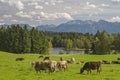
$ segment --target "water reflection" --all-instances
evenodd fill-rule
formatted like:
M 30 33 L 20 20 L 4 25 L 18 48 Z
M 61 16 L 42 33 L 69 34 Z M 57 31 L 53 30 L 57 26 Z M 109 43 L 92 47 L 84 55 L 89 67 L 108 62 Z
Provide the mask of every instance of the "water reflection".
M 67 51 L 63 48 L 53 48 L 50 53 L 51 54 L 59 54 L 61 52 L 65 54 L 67 53 L 72 54 L 84 54 L 85 51 L 83 50 L 71 50 Z

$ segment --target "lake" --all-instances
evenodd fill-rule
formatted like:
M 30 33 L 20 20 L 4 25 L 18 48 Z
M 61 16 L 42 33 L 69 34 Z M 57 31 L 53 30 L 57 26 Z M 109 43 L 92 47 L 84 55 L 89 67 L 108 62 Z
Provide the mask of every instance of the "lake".
M 83 50 L 70 50 L 68 51 L 67 49 L 67 51 L 63 48 L 53 48 L 50 53 L 51 54 L 59 54 L 61 52 L 65 54 L 67 53 L 72 54 L 84 54 L 85 51 Z

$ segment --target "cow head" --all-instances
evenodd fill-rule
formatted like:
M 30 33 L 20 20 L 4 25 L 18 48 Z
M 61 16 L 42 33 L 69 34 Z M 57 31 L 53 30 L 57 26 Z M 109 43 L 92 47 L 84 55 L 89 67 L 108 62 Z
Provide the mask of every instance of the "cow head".
M 84 70 L 82 67 L 80 70 L 80 74 L 81 74 L 85 71 Z

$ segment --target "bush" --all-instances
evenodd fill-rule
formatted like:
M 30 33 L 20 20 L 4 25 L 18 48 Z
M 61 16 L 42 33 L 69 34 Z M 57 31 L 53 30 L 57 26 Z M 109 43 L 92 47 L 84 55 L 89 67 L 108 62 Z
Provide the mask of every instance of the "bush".
M 59 53 L 60 55 L 64 54 L 61 50 Z

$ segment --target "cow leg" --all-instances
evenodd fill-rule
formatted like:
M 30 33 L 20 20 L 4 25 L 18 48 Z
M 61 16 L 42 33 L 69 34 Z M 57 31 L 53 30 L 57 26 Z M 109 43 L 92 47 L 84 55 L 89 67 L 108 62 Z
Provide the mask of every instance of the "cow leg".
M 89 74 L 89 70 L 87 68 L 87 74 Z
M 102 70 L 98 69 L 97 68 L 97 73 L 101 74 L 100 73 L 100 71 Z
M 91 70 L 89 70 L 89 71 L 91 75 Z

